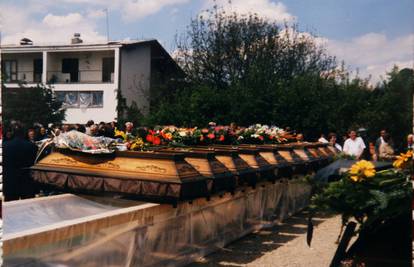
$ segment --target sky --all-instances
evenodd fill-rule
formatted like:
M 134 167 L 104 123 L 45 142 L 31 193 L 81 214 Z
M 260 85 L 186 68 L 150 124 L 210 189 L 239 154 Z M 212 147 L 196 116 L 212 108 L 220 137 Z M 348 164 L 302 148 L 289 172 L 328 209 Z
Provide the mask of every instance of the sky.
M 22 37 L 30 38 L 35 43 L 68 43 L 74 32 L 79 32 L 84 42 L 105 42 L 107 38 L 107 13 L 109 28 L 109 40 L 157 39 L 172 54 L 175 48 L 175 36 L 184 33 L 191 19 L 215 4 L 227 11 L 242 13 L 256 13 L 269 21 L 296 23 L 301 31 L 315 34 L 330 54 L 336 56 L 339 61 L 344 61 L 349 70 L 363 78 L 371 76 L 371 82 L 375 83 L 386 77 L 386 73 L 395 65 L 401 68 L 413 67 L 414 47 L 414 0 L 286 0 L 280 1 L 272 0 L 204 0 L 0 0 L 0 27 L 2 44 L 17 44 Z

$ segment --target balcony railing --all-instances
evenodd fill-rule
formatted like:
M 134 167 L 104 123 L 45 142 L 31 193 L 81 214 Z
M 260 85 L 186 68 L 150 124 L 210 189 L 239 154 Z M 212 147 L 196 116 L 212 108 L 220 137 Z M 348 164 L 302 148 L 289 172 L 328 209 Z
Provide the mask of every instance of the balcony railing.
M 101 70 L 79 70 L 81 71 L 76 71 L 68 73 L 64 73 L 61 71 L 47 71 L 47 81 L 49 84 L 66 83 L 114 83 L 114 73 L 105 73 Z
M 8 73 L 4 72 L 3 74 L 4 82 L 7 83 L 40 83 L 42 80 L 42 73 L 31 71 L 19 71 L 16 73 Z

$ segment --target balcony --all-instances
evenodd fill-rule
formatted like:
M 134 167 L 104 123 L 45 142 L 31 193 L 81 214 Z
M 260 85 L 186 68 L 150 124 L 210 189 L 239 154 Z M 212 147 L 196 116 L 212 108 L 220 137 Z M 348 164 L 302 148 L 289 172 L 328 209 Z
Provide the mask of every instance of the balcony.
M 78 83 L 114 83 L 114 72 L 104 72 L 101 70 L 81 70 L 79 71 L 74 71 L 65 73 L 61 71 L 47 71 L 47 84 L 55 84 Z
M 5 83 L 41 83 L 42 81 L 42 74 L 41 72 L 27 71 L 17 71 L 19 72 L 10 73 L 4 72 L 4 76 L 3 78 Z

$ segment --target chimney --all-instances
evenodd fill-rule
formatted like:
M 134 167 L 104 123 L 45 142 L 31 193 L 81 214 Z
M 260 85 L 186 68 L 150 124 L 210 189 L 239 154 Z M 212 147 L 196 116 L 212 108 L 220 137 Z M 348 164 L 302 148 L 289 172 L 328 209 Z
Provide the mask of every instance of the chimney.
M 71 40 L 71 44 L 79 44 L 83 42 L 81 38 L 79 37 L 81 36 L 80 33 L 74 33 L 74 35 L 72 39 Z
M 32 39 L 31 41 L 29 38 L 22 38 L 20 41 L 20 45 L 33 45 Z

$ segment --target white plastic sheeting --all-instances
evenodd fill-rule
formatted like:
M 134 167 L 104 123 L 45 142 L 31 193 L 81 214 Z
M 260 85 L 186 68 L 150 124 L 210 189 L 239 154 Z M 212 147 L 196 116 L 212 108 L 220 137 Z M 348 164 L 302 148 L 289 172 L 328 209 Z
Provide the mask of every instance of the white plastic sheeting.
M 310 195 L 310 187 L 302 183 L 291 181 L 284 181 L 273 184 L 267 183 L 254 189 L 248 189 L 244 192 L 240 191 L 233 195 L 228 194 L 221 198 L 216 196 L 210 200 L 198 199 L 191 203 L 180 203 L 177 209 L 167 205 L 133 202 L 117 203 L 87 200 L 73 195 L 65 195 L 57 197 L 11 202 L 4 205 L 5 222 L 4 229 L 4 256 L 6 266 L 148 266 L 182 266 L 191 262 L 196 258 L 205 255 L 230 242 L 266 225 L 269 226 L 306 206 Z

